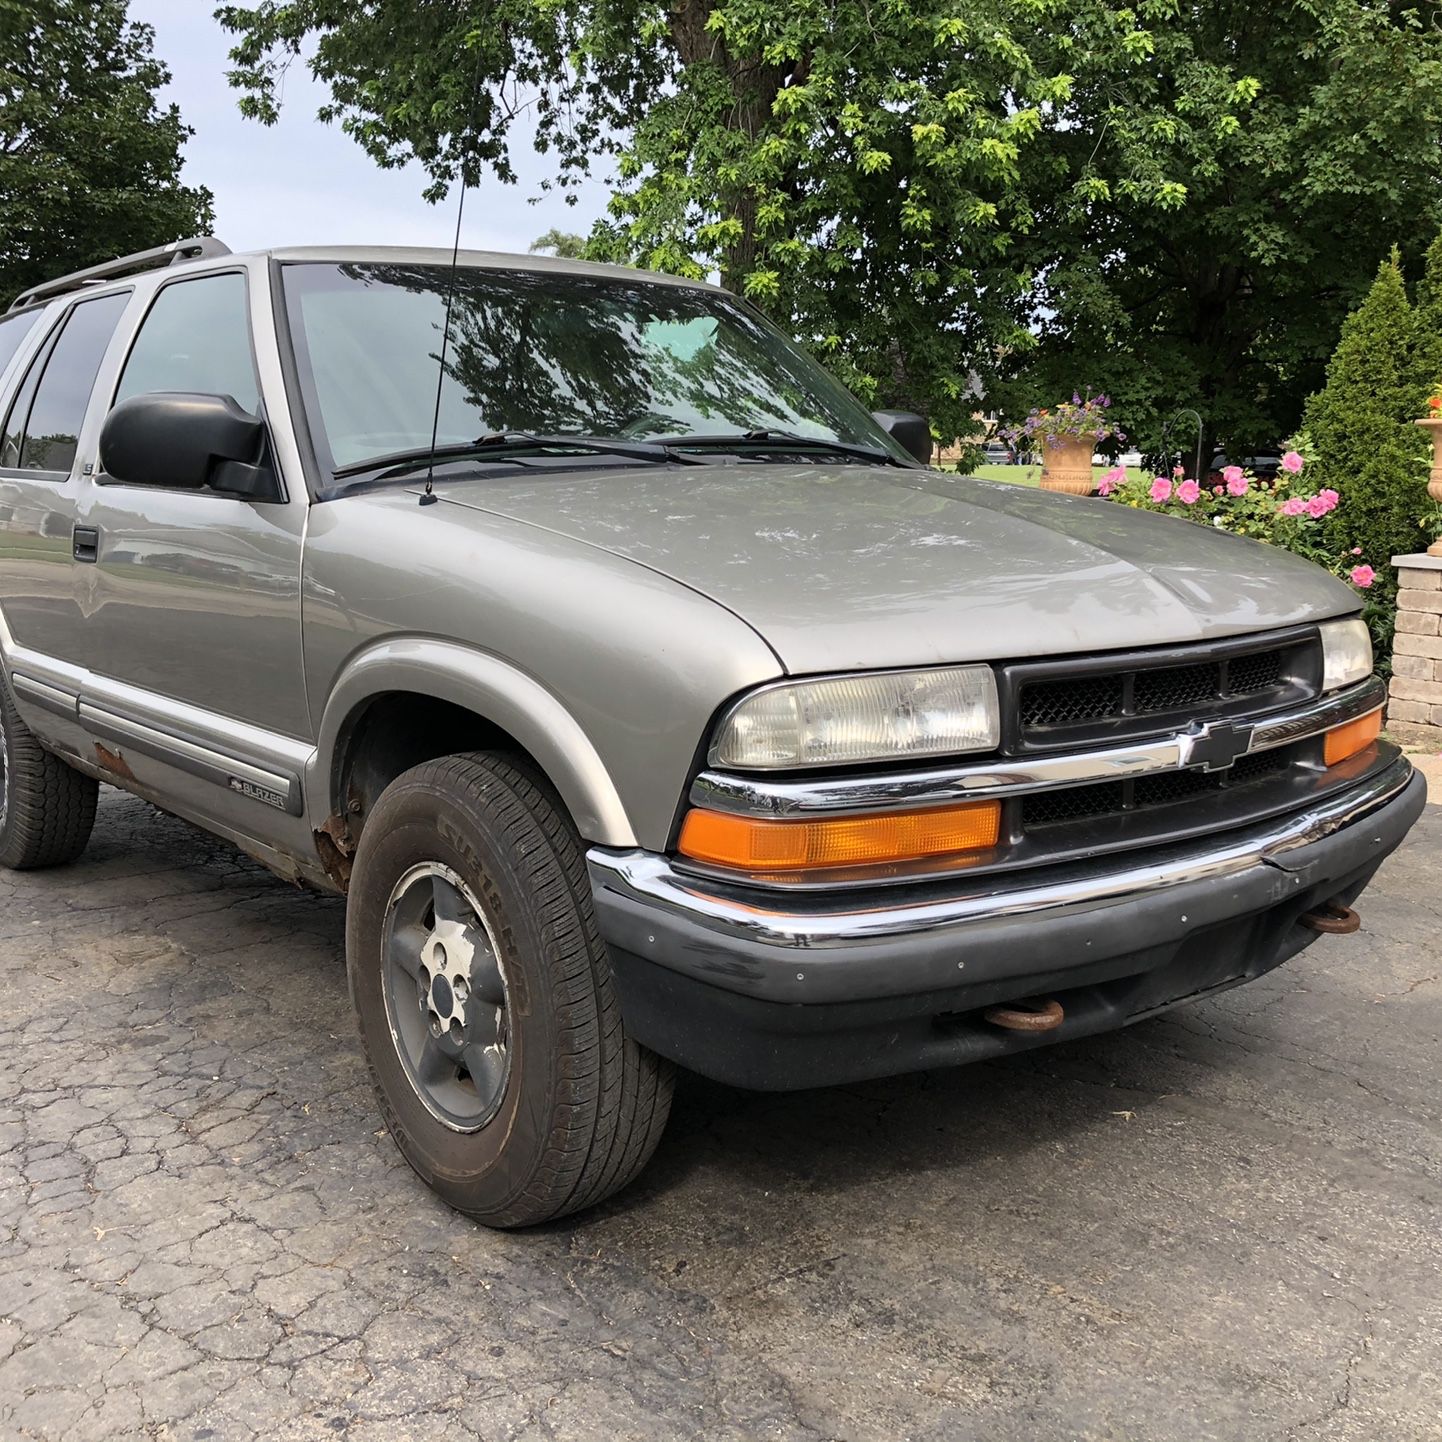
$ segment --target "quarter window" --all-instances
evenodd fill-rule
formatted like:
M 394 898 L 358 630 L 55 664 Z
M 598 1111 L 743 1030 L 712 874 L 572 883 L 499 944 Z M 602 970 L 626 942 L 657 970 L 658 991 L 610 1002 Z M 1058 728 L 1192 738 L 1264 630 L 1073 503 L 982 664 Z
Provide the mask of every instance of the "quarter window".
M 138 395 L 156 392 L 187 392 L 230 396 L 245 410 L 254 413 L 259 406 L 259 387 L 250 345 L 245 277 L 229 272 L 166 285 L 158 294 L 138 333 L 117 390 L 116 403 Z
M 35 310 L 0 318 L 0 374 L 7 367 L 21 344 L 31 329 L 40 312 Z
M 80 432 L 103 356 L 130 297 L 127 291 L 76 304 L 67 315 L 57 338 L 34 362 L 11 408 L 0 453 L 0 466 L 66 476 L 74 465 Z

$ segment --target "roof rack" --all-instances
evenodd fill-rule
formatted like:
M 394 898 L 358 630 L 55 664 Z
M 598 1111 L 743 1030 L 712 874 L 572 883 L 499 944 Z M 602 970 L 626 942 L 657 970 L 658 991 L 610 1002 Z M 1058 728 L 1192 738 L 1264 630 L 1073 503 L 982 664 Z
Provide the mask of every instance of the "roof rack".
M 197 237 L 182 240 L 122 257 L 66 275 L 27 290 L 16 298 L 8 309 L 12 311 L 92 285 L 137 272 L 192 260 L 232 254 L 230 248 L 215 237 Z

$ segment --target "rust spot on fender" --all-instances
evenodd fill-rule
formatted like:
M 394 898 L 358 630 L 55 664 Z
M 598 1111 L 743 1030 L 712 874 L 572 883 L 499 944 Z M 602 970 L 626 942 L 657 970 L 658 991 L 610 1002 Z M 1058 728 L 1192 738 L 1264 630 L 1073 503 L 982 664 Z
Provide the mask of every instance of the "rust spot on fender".
M 342 891 L 347 890 L 350 881 L 355 843 L 351 835 L 346 818 L 339 815 L 331 815 L 322 827 L 313 833 L 320 862 L 326 873 Z
M 98 741 L 94 746 L 97 763 L 101 768 L 125 781 L 134 782 L 136 779 L 130 766 L 122 754 L 110 750 Z

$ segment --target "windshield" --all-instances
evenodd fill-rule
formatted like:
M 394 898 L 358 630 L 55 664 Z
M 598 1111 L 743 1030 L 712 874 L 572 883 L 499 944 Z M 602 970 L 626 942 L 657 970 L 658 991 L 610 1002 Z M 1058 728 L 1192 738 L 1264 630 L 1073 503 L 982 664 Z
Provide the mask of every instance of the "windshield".
M 466 267 L 457 272 L 436 442 L 439 447 L 462 445 L 499 432 L 565 434 L 635 440 L 782 431 L 817 441 L 869 447 L 904 460 L 907 456 L 843 387 L 800 349 L 746 308 L 717 292 L 632 279 Z M 284 267 L 284 298 L 319 463 L 330 471 L 430 444 L 450 271 L 443 265 L 299 263 Z

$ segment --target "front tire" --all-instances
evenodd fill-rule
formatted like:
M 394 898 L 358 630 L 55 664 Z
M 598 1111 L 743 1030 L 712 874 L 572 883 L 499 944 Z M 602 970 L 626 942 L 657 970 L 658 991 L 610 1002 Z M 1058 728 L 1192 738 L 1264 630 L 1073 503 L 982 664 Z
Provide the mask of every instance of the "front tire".
M 603 943 L 596 928 L 581 847 L 569 820 L 541 783 L 499 755 L 478 752 L 426 763 L 402 775 L 386 790 L 368 820 L 355 857 L 347 913 L 347 966 L 367 1060 L 388 1127 L 410 1165 L 447 1203 L 491 1226 L 517 1228 L 592 1206 L 630 1182 L 654 1152 L 670 1110 L 672 1069 L 625 1034 Z
M 44 749 L 16 712 L 7 680 L 0 674 L 0 867 L 18 870 L 47 868 L 72 862 L 85 850 L 93 828 L 98 797 L 98 782 L 78 772 Z

